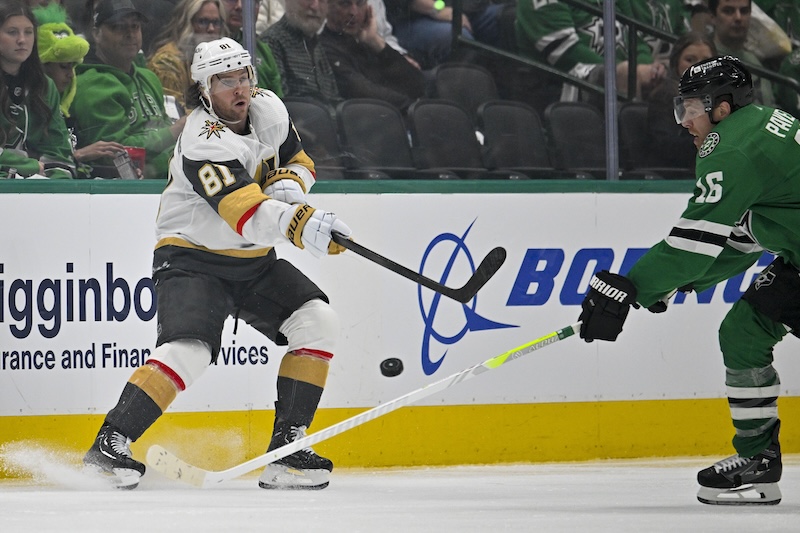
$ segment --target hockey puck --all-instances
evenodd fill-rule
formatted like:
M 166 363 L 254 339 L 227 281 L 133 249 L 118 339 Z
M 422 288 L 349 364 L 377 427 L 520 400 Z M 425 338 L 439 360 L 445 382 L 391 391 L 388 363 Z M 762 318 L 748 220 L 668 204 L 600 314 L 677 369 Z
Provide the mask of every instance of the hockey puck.
M 403 364 L 401 360 L 397 358 L 388 358 L 380 363 L 380 370 L 383 376 L 388 377 L 395 377 L 402 373 L 403 369 Z

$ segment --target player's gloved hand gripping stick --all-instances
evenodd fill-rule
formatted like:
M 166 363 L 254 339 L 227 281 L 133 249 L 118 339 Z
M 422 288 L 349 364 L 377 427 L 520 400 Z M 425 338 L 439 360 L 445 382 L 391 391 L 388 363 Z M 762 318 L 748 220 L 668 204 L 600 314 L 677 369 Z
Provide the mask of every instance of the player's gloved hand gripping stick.
M 506 259 L 506 250 L 501 247 L 496 247 L 483 259 L 470 279 L 460 288 L 450 288 L 401 265 L 369 249 L 334 231 L 331 239 L 337 244 L 367 259 L 423 286 L 461 303 L 468 303 L 499 269 Z
M 582 312 L 579 318 L 582 323 L 579 335 L 587 342 L 599 340 L 615 341 L 621 332 L 631 306 L 640 307 L 636 302 L 637 290 L 631 281 L 623 276 L 603 270 L 594 274 L 589 283 L 589 290 L 582 304 Z

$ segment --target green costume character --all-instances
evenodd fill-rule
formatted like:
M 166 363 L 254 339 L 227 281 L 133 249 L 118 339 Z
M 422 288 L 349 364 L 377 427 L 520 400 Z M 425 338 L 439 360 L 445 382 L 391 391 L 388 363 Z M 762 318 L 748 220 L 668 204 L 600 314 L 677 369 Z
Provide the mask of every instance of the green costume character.
M 104 63 L 90 52 L 83 64 L 77 66 L 77 91 L 71 110 L 76 122 L 77 147 L 80 148 L 101 140 L 116 141 L 126 146 L 143 147 L 146 151 L 146 162 L 144 178 L 167 179 L 168 162 L 176 141 L 170 131 L 171 122 L 164 109 L 162 85 L 153 72 L 133 64 L 129 74 Z M 104 161 L 104 165 L 113 166 L 112 161 Z
M 777 406 L 780 381 L 773 363 L 773 347 L 789 332 L 800 332 L 800 165 L 800 123 L 785 111 L 753 104 L 752 76 L 738 59 L 727 56 L 696 63 L 684 73 L 675 102 L 675 117 L 694 137 L 698 152 L 696 171 L 698 178 L 694 195 L 669 236 L 646 252 L 625 277 L 603 271 L 593 277 L 583 306 L 581 336 L 586 340 L 616 340 L 630 306 L 640 304 L 655 312 L 663 312 L 669 296 L 677 290 L 704 290 L 751 267 L 767 249 L 778 257 L 759 275 L 740 300 L 733 305 L 720 326 L 719 340 L 726 371 L 727 394 L 735 433 L 732 444 L 738 453 L 698 473 L 700 502 L 716 504 L 777 504 L 782 497 L 777 484 L 782 473 Z
M 75 34 L 65 20 L 66 12 L 59 4 L 50 4 L 45 7 L 35 9 L 34 13 L 40 25 L 37 31 L 39 55 L 42 64 L 57 63 L 81 63 L 88 52 L 90 45 L 86 40 Z M 77 84 L 75 79 L 73 67 L 73 76 L 66 88 L 61 94 L 61 110 L 65 117 L 69 117 L 69 108 L 75 96 Z

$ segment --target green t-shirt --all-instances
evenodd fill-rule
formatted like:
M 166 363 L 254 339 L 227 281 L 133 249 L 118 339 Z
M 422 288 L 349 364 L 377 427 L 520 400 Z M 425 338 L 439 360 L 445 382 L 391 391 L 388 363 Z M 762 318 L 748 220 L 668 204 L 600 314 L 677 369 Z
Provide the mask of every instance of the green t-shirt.
M 700 292 L 747 269 L 767 250 L 783 258 L 796 267 L 800 266 L 800 125 L 795 118 L 783 111 L 752 104 L 736 111 L 718 124 L 706 138 L 698 153 L 696 168 L 697 181 L 694 194 L 669 236 L 645 253 L 627 275 L 638 289 L 638 302 L 647 308 L 676 288 L 690 285 Z

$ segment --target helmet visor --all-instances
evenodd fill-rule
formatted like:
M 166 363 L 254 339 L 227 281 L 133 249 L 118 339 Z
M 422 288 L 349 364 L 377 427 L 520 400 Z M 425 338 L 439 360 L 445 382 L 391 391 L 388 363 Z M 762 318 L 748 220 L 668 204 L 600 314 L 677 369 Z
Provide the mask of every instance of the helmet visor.
M 221 92 L 229 91 L 236 88 L 242 87 L 249 90 L 256 86 L 256 81 L 252 67 L 246 67 L 246 68 L 234 71 L 218 74 L 212 76 L 210 91 L 213 94 Z
M 677 123 L 681 124 L 687 121 L 692 120 L 712 110 L 712 100 L 711 96 L 707 94 L 702 95 L 682 96 L 678 96 L 674 98 L 674 116 Z

